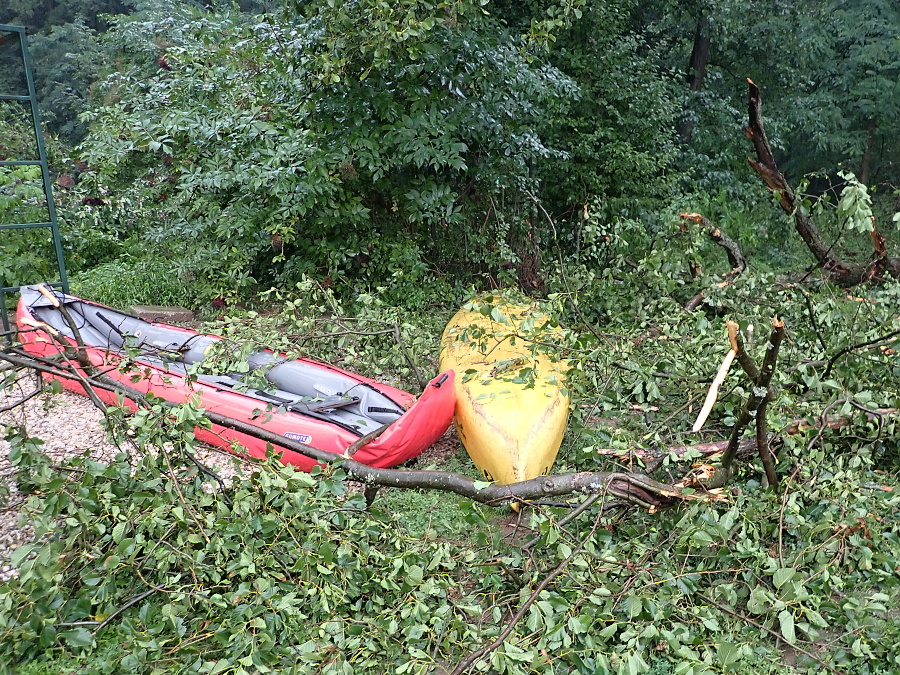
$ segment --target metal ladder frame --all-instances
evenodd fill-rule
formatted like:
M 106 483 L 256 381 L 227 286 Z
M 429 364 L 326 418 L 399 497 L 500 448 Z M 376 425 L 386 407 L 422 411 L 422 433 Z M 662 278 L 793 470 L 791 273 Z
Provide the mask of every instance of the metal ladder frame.
M 0 91 L 0 101 L 16 101 L 30 104 L 30 108 L 38 156 L 32 159 L 9 161 L 0 161 L 0 166 L 40 166 L 43 179 L 44 192 L 47 208 L 48 222 L 0 224 L 0 237 L 3 230 L 11 230 L 41 228 L 50 228 L 59 272 L 59 282 L 47 284 L 59 287 L 68 294 L 68 283 L 62 246 L 53 195 L 52 184 L 43 137 L 30 57 L 27 44 L 25 27 L 0 24 L 0 44 L 18 38 L 28 90 L 28 95 L 7 94 Z M 6 297 L 7 293 L 18 291 L 21 286 L 0 286 L 0 314 L 2 318 L 3 333 L 9 335 L 10 327 Z

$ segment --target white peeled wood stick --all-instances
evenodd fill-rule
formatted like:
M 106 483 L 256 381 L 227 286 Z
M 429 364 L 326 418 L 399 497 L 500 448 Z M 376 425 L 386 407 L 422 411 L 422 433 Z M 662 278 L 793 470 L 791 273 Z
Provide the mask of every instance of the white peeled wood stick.
M 728 332 L 731 345 L 731 348 L 724 358 L 712 383 L 709 389 L 703 406 L 692 428 L 692 432 L 696 433 L 702 428 L 712 409 L 717 399 L 718 392 L 728 373 L 731 365 L 738 352 L 737 335 L 738 325 L 731 321 L 727 321 Z
M 60 333 L 50 325 L 38 320 L 31 319 L 26 317 L 20 320 L 20 323 L 34 328 L 38 328 L 47 332 L 55 336 L 60 336 Z
M 47 287 L 42 284 L 37 287 L 37 289 L 40 293 L 50 301 L 53 307 L 58 309 L 60 306 L 58 299 L 47 289 Z

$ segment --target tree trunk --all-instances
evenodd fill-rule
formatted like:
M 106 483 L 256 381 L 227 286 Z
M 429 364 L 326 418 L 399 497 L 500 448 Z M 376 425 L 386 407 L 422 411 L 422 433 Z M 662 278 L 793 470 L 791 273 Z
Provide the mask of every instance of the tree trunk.
M 692 51 L 688 67 L 687 81 L 691 92 L 700 91 L 702 87 L 706 68 L 709 62 L 710 41 L 706 29 L 706 17 L 702 16 L 697 20 Z M 694 120 L 687 118 L 681 125 L 679 132 L 685 143 L 690 143 L 695 125 Z M 690 111 L 685 110 L 686 114 Z
M 871 152 L 874 141 L 877 124 L 876 119 L 869 119 L 867 126 L 867 135 L 865 148 L 861 160 L 859 175 L 859 181 L 868 186 L 871 175 Z

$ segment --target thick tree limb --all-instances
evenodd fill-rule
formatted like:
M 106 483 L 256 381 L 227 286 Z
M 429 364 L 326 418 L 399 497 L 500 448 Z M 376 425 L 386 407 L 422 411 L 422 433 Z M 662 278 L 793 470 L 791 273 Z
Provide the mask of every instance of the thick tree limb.
M 778 490 L 778 480 L 773 455 L 769 443 L 767 423 L 766 415 L 768 402 L 768 397 L 764 397 L 756 411 L 756 441 L 758 454 L 763 465 L 766 476 L 769 484 L 773 490 Z
M 772 323 L 773 329 L 770 336 L 762 366 L 759 370 L 759 376 L 741 413 L 732 430 L 728 446 L 722 458 L 723 476 L 716 480 L 715 486 L 719 486 L 721 480 L 727 480 L 731 472 L 731 468 L 738 449 L 740 438 L 744 428 L 760 413 L 760 407 L 765 412 L 764 404 L 769 397 L 769 384 L 774 373 L 781 342 L 784 334 L 784 323 L 776 318 Z M 768 452 L 767 439 L 757 440 L 758 446 L 766 442 L 766 452 Z
M 729 272 L 724 275 L 726 278 L 736 276 L 742 273 L 746 268 L 746 260 L 737 242 L 732 239 L 719 227 L 714 225 L 699 213 L 679 213 L 680 218 L 695 224 L 701 225 L 713 242 L 722 247 L 725 251 L 732 268 Z
M 794 219 L 795 228 L 820 266 L 834 283 L 847 287 L 880 277 L 886 272 L 896 277 L 900 276 L 900 259 L 888 257 L 884 238 L 875 226 L 872 234 L 874 253 L 872 262 L 866 265 L 849 265 L 836 256 L 832 247 L 827 244 L 809 214 L 798 201 L 795 193 L 777 166 L 763 126 L 761 111 L 761 96 L 758 86 L 748 79 L 749 90 L 748 103 L 748 122 L 743 131 L 756 149 L 756 160 L 748 158 L 748 162 L 769 189 L 778 195 L 781 209 Z
M 540 477 L 527 481 L 506 485 L 491 484 L 486 486 L 481 482 L 456 473 L 435 471 L 408 471 L 374 468 L 338 454 L 323 451 L 240 421 L 210 411 L 203 413 L 210 423 L 237 431 L 302 454 L 326 465 L 339 465 L 351 480 L 362 482 L 368 487 L 381 486 L 398 488 L 436 490 L 454 493 L 480 503 L 495 505 L 513 501 L 524 502 L 578 493 L 584 494 L 607 493 L 612 496 L 648 508 L 657 508 L 670 505 L 680 500 L 698 498 L 693 495 L 684 495 L 679 488 L 656 481 L 643 474 L 620 472 L 586 472 Z M 55 377 L 76 380 L 83 386 L 111 391 L 137 403 L 145 400 L 142 393 L 100 372 L 86 377 L 72 365 L 39 360 L 14 349 L 0 350 L 0 358 L 19 367 L 30 368 Z

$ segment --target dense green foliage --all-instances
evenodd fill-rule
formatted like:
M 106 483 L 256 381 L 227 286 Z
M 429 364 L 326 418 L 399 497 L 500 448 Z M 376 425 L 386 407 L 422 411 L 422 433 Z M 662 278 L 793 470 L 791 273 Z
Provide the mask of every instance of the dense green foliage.
M 86 136 L 77 158 L 70 208 L 62 209 L 76 267 L 89 267 L 122 255 L 172 261 L 175 279 L 191 285 L 195 305 L 219 297 L 233 298 L 316 274 L 349 295 L 388 286 L 394 302 L 413 304 L 469 286 L 515 283 L 527 291 L 545 290 L 558 243 L 564 255 L 580 254 L 599 233 L 633 227 L 655 234 L 674 202 L 694 208 L 716 198 L 765 201 L 744 161 L 745 77 L 754 79 L 765 91 L 770 138 L 790 179 L 797 182 L 805 172 L 848 170 L 883 191 L 895 181 L 894 155 L 898 9 L 881 0 L 847 8 L 843 3 L 799 2 L 789 6 L 764 0 L 691 3 L 503 2 L 291 3 L 273 6 L 167 3 L 50 3 L 42 15 L 33 1 L 12 4 L 7 20 L 32 23 L 32 45 L 46 119 L 69 141 Z M 784 230 L 762 244 L 767 255 L 783 258 Z M 752 222 L 737 236 L 751 238 L 778 225 Z M 558 220 L 553 234 L 536 201 Z M 104 245 L 81 246 L 99 232 Z
M 100 50 L 97 40 L 97 32 L 107 28 L 102 15 L 133 11 L 140 2 L 116 0 L 8 0 L 0 10 L 0 24 L 25 26 L 29 35 L 35 87 L 41 102 L 43 120 L 49 128 L 70 144 L 78 143 L 87 130 L 77 117 L 88 108 L 89 89 L 96 77 L 102 72 L 105 53 Z M 24 78 L 20 76 L 21 54 L 0 48 L 0 92 L 22 94 L 24 87 Z
M 86 672 L 249 672 L 260 671 L 383 672 L 387 663 L 406 672 L 428 672 L 440 665 L 452 667 L 480 645 L 491 642 L 550 572 L 565 561 L 565 572 L 546 585 L 501 647 L 487 657 L 494 672 L 681 673 L 778 671 L 788 657 L 796 672 L 815 672 L 821 666 L 809 654 L 849 673 L 892 673 L 900 666 L 893 609 L 899 599 L 900 532 L 896 518 L 900 446 L 896 418 L 868 419 L 857 408 L 896 407 L 900 401 L 900 366 L 881 342 L 838 356 L 840 349 L 898 330 L 898 284 L 889 285 L 862 300 L 833 289 L 778 285 L 756 273 L 723 290 L 710 281 L 708 306 L 757 327 L 762 343 L 767 319 L 775 310 L 788 320 L 789 334 L 768 419 L 773 430 L 784 429 L 796 415 L 814 422 L 803 436 L 783 436 L 778 473 L 791 479 L 784 495 L 764 488 L 755 461 L 739 472 L 725 504 L 695 503 L 655 514 L 636 511 L 595 521 L 596 510 L 562 526 L 563 509 L 538 508 L 529 515 L 518 538 L 502 541 L 496 516 L 453 498 L 406 493 L 381 495 L 370 511 L 337 470 L 310 477 L 275 466 L 256 465 L 227 492 L 214 487 L 190 460 L 198 411 L 154 409 L 138 415 L 122 439 L 172 444 L 165 454 L 126 454 L 110 466 L 83 457 L 61 474 L 32 442 L 14 436 L 12 458 L 44 540 L 15 554 L 21 577 L 0 592 L 0 626 L 8 660 L 105 648 L 85 661 Z M 678 311 L 658 246 L 627 277 L 606 282 L 605 309 L 610 312 L 602 337 L 571 330 L 567 355 L 576 368 L 570 383 L 578 402 L 557 470 L 607 469 L 613 460 L 596 455 L 597 447 L 630 448 L 687 442 L 691 400 L 699 401 L 726 347 L 719 320 Z M 267 299 L 279 312 L 237 314 L 219 325 L 224 335 L 348 364 L 372 374 L 395 373 L 412 383 L 413 375 L 391 332 L 376 332 L 395 324 L 419 368 L 428 369 L 448 306 L 436 317 L 413 316 L 367 295 L 345 308 L 326 287 L 307 279 L 294 295 L 281 292 Z M 748 387 L 733 373 L 707 432 L 714 438 L 727 431 Z M 851 416 L 853 424 L 820 438 L 814 420 L 823 409 Z M 115 633 L 93 635 L 94 628 L 129 601 L 154 588 L 160 589 L 114 619 Z M 665 257 L 672 262 L 692 250 L 690 233 L 671 234 Z M 473 470 L 457 458 L 441 468 Z M 631 313 L 610 314 L 633 301 Z
M 563 524 L 568 508 L 542 504 L 526 512 L 513 535 L 509 517 L 439 493 L 381 493 L 370 510 L 338 466 L 307 476 L 267 463 L 250 465 L 226 490 L 194 464 L 196 408 L 152 408 L 111 429 L 138 449 L 105 465 L 85 456 L 56 467 L 24 429 L 10 429 L 11 461 L 39 537 L 14 555 L 20 577 L 0 586 L 0 665 L 39 675 L 76 667 L 83 673 L 449 672 L 466 656 L 497 639 L 522 607 L 508 637 L 475 666 L 488 673 L 817 673 L 827 667 L 859 675 L 900 673 L 898 504 L 900 372 L 897 356 L 900 286 L 894 281 L 841 290 L 823 281 L 746 161 L 746 77 L 763 89 L 767 130 L 779 163 L 793 184 L 814 170 L 803 205 L 845 260 L 871 261 L 873 218 L 896 256 L 897 106 L 900 18 L 893 2 L 683 0 L 433 1 L 58 2 L 14 0 L 0 20 L 28 22 L 45 117 L 62 140 L 47 136 L 67 257 L 75 293 L 122 308 L 139 302 L 176 303 L 206 310 L 210 330 L 241 343 L 323 360 L 414 389 L 436 370 L 441 327 L 471 291 L 512 286 L 537 297 L 565 329 L 558 347 L 571 365 L 572 420 L 554 471 L 630 469 L 598 449 L 668 448 L 727 438 L 753 386 L 733 368 L 702 435 L 688 432 L 726 350 L 725 318 L 740 323 L 752 359 L 762 358 L 773 315 L 785 320 L 786 330 L 767 413 L 782 491 L 768 490 L 758 459 L 742 462 L 720 502 L 695 501 L 657 513 L 590 510 Z M 0 279 L 5 285 L 51 278 L 49 243 L 41 234 L 0 232 Z M 42 211 L 39 175 L 29 167 L 0 167 L 0 225 Z M 722 249 L 679 211 L 698 211 L 735 238 L 750 261 L 736 276 Z M 0 150 L 5 160 L 33 152 L 29 128 L 7 107 L 0 109 Z M 667 456 L 657 478 L 676 480 L 699 456 Z M 417 467 L 474 472 L 461 455 L 420 460 Z M 826 430 L 827 415 L 840 415 L 847 426 Z
M 572 85 L 556 70 L 530 64 L 517 49 L 515 39 L 482 16 L 475 7 L 441 5 L 406 16 L 400 8 L 372 18 L 360 43 L 347 38 L 348 28 L 373 9 L 363 3 L 309 16 L 282 16 L 279 23 L 238 16 L 192 18 L 177 12 L 150 16 L 148 21 L 121 23 L 107 38 L 133 59 L 132 67 L 107 79 L 104 94 L 115 102 L 91 115 L 92 129 L 83 150 L 98 185 L 125 202 L 150 239 L 179 258 L 184 269 L 212 286 L 209 295 L 246 292 L 257 281 L 271 284 L 311 272 L 350 284 L 353 277 L 386 280 L 396 273 L 410 278 L 406 285 L 428 285 L 437 265 L 458 269 L 487 264 L 494 270 L 517 255 L 508 249 L 521 229 L 530 165 L 552 154 L 536 132 L 544 101 L 563 95 Z
M 90 650 L 99 638 L 107 647 L 85 663 L 84 672 L 303 672 L 316 667 L 327 673 L 362 672 L 430 672 L 439 665 L 451 667 L 480 644 L 491 642 L 549 572 L 565 561 L 565 572 L 543 589 L 502 646 L 487 657 L 493 672 L 678 673 L 777 671 L 780 637 L 800 673 L 819 669 L 811 654 L 846 672 L 891 673 L 900 665 L 895 623 L 889 618 L 898 599 L 899 534 L 896 523 L 898 451 L 896 422 L 880 427 L 863 420 L 816 443 L 814 427 L 803 437 L 786 437 L 780 456 L 783 472 L 796 468 L 784 496 L 761 487 L 755 468 L 744 474 L 725 504 L 698 503 L 655 514 L 635 512 L 594 522 L 590 512 L 564 526 L 556 523 L 565 510 L 535 509 L 516 541 L 500 541 L 498 525 L 476 506 L 409 493 L 381 496 L 369 511 L 338 470 L 309 476 L 271 465 L 256 465 L 228 491 L 216 490 L 190 460 L 197 410 L 187 407 L 175 411 L 151 410 L 136 417 L 126 438 L 172 444 L 165 454 L 123 455 L 109 466 L 81 457 L 62 475 L 31 441 L 14 436 L 11 456 L 40 532 L 48 537 L 16 553 L 20 579 L 0 592 L 0 626 L 5 659 Z M 579 415 L 560 463 L 563 469 L 596 468 L 594 444 L 631 447 L 651 410 L 680 421 L 655 428 L 660 439 L 689 420 L 677 392 L 712 368 L 717 360 L 715 333 L 701 316 L 685 316 L 638 345 L 624 335 L 611 350 L 618 358 L 599 363 L 600 350 L 582 352 L 580 387 L 592 377 L 609 382 L 590 414 Z M 817 410 L 849 388 L 858 390 L 853 402 L 871 407 L 900 401 L 897 366 L 875 349 L 837 363 L 832 379 L 823 381 L 812 367 L 783 374 L 772 425 L 781 425 L 788 411 Z M 257 333 L 267 324 L 288 342 L 310 330 L 310 314 L 320 312 L 320 331 L 334 332 L 331 293 L 307 287 L 276 317 L 247 316 L 246 326 Z M 853 299 L 821 296 L 813 304 L 824 340 L 860 340 L 868 336 L 842 322 Z M 316 343 L 323 357 L 370 363 L 385 350 L 367 336 Z M 788 362 L 817 352 L 809 321 L 796 320 Z M 891 288 L 865 308 L 871 325 L 888 321 L 899 289 Z M 130 600 L 156 588 L 156 592 L 114 618 L 116 650 L 92 631 Z M 742 392 L 737 386 L 716 417 L 726 423 Z M 684 366 L 661 379 L 655 366 L 666 362 Z M 759 314 L 788 297 L 761 297 Z M 622 416 L 615 430 L 591 415 Z M 753 296 L 757 290 L 747 287 L 731 298 Z M 685 360 L 685 353 L 703 354 L 694 364 Z M 231 321 L 224 328 L 232 335 L 241 322 Z M 536 534 L 530 550 L 519 547 Z

